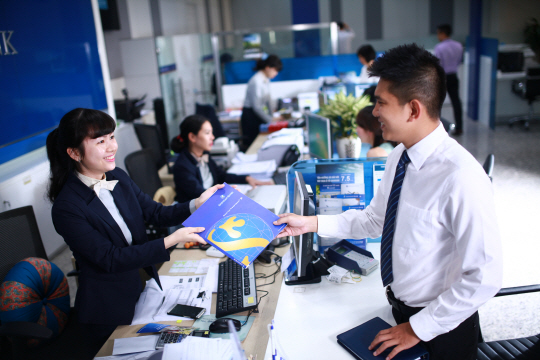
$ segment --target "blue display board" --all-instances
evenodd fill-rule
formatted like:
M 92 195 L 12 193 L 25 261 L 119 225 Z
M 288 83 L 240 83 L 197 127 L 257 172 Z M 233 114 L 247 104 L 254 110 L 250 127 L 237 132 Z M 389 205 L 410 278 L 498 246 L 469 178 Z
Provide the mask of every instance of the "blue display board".
M 39 0 L 22 0 L 18 1 L 1 1 L 0 6 L 0 50 L 2 54 L 0 58 L 0 106 L 2 110 L 0 138 L 0 164 L 43 146 L 47 133 L 57 126 L 62 116 L 70 110 L 79 107 L 98 109 L 107 108 L 104 84 L 99 56 L 91 1 Z

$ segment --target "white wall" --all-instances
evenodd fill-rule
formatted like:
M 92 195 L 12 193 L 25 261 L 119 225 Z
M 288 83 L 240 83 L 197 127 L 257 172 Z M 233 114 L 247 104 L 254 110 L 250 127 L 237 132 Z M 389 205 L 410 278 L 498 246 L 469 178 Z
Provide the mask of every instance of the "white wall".
M 266 0 L 230 0 L 231 5 L 234 29 L 249 29 L 275 26 L 288 25 L 292 25 L 291 7 L 290 0 L 274 0 L 270 1 Z
M 352 42 L 351 50 L 355 53 L 357 49 L 361 46 L 366 43 L 365 38 L 366 38 L 365 17 L 365 0 L 342 0 L 342 20 L 347 24 L 353 29 L 355 33 L 355 37 Z
M 127 5 L 129 20 L 131 38 L 140 38 L 149 37 L 153 36 L 153 28 L 150 7 L 149 0 L 127 0 Z
M 394 0 L 382 0 L 382 11 L 383 39 L 413 38 L 429 36 L 429 0 L 410 0 L 406 1 Z
M 200 32 L 207 32 L 206 27 L 206 20 L 199 17 L 198 3 L 194 1 L 184 0 L 160 0 L 160 12 L 163 36 L 169 36 L 181 34 L 188 34 Z M 201 20 L 205 22 L 201 24 Z

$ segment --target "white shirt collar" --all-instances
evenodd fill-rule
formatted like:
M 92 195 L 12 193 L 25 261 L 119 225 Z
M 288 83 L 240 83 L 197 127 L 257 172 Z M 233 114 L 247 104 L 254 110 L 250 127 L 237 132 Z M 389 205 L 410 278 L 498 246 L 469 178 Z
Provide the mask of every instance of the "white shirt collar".
M 436 148 L 447 138 L 448 138 L 448 134 L 445 130 L 441 122 L 440 121 L 437 128 L 424 138 L 407 150 L 407 154 L 411 160 L 411 162 L 418 171 L 422 166 L 428 157 L 432 155 Z
M 106 175 L 104 174 L 102 179 L 100 180 L 89 177 L 82 174 L 75 170 L 77 176 L 85 185 L 94 190 L 94 191 L 99 198 L 99 193 L 102 188 L 107 190 L 112 191 L 119 180 L 115 180 L 107 181 L 106 179 Z

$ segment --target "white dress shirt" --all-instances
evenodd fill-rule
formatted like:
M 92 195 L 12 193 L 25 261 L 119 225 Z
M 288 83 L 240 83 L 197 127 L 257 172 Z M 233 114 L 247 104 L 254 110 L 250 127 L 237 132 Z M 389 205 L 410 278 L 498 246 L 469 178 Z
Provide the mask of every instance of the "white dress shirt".
M 264 121 L 269 124 L 272 120 L 272 116 L 269 114 L 270 110 L 270 80 L 266 76 L 262 70 L 261 70 L 252 76 L 248 83 L 246 93 L 246 97 L 244 103 L 244 107 L 253 109 L 254 112 Z
M 409 306 L 426 308 L 410 318 L 410 323 L 416 335 L 423 341 L 428 341 L 441 334 L 449 332 L 470 316 L 500 289 L 502 281 L 502 253 L 491 182 L 476 159 L 447 134 L 440 123 L 436 130 L 406 151 L 410 158 L 401 190 L 392 249 L 393 280 L 391 286 L 395 296 Z M 345 238 L 379 237 L 382 232 L 389 193 L 392 186 L 397 164 L 405 148 L 401 143 L 389 156 L 381 183 L 370 205 L 363 211 L 350 210 L 340 215 L 318 215 L 318 235 Z

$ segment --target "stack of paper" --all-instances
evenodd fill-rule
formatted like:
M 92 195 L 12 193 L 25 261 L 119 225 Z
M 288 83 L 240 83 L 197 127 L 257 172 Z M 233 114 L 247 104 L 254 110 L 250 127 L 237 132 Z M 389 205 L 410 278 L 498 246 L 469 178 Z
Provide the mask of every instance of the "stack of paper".
M 189 336 L 180 343 L 174 344 L 166 344 L 164 348 L 162 360 L 196 360 L 219 359 L 231 359 L 233 356 L 233 343 L 231 340 L 218 338 L 205 338 Z
M 228 169 L 228 173 L 231 173 L 239 175 L 249 175 L 258 179 L 268 179 L 272 177 L 277 168 L 275 160 L 270 160 L 266 161 L 260 161 L 244 163 L 235 164 Z

